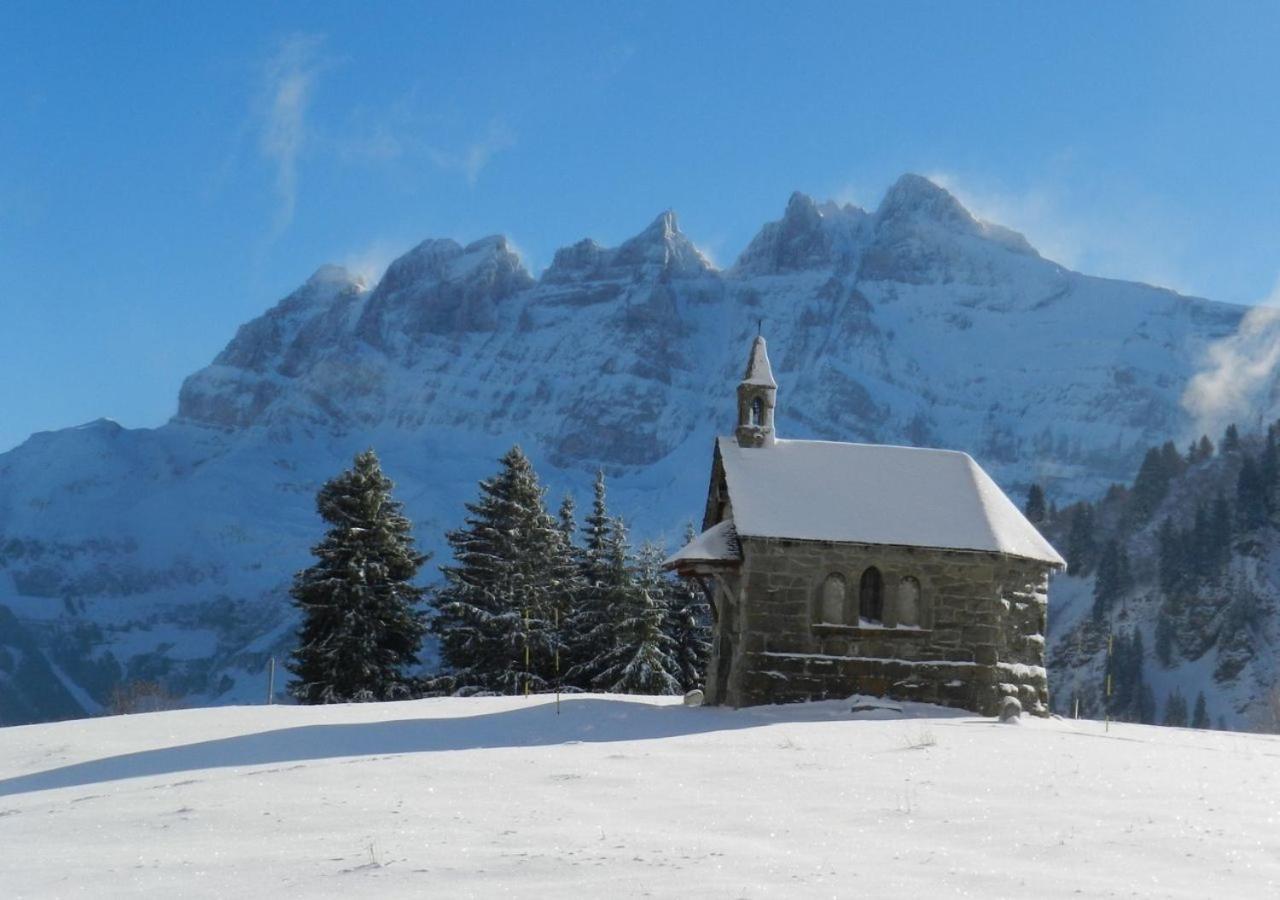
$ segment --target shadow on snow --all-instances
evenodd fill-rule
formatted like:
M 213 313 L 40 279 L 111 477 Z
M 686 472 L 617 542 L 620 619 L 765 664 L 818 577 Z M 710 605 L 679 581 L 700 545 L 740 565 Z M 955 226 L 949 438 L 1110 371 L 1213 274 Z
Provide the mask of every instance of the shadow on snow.
M 565 698 L 560 704 L 560 714 L 549 698 L 541 697 L 530 706 L 474 716 L 408 718 L 382 722 L 315 724 L 272 730 L 108 757 L 0 780 L 0 796 L 197 770 L 312 761 L 346 757 L 502 748 L 538 747 L 572 742 L 593 743 L 647 740 L 757 727 L 786 722 L 840 721 L 971 715 L 960 711 L 910 704 L 900 713 L 882 709 L 851 714 L 848 700 L 734 710 L 715 707 L 693 708 L 631 700 L 599 698 Z

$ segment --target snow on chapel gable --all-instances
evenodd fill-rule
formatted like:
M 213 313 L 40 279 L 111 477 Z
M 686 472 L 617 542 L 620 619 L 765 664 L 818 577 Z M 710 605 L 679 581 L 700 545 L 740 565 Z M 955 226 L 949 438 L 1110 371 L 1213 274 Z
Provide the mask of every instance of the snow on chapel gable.
M 717 439 L 702 534 L 668 560 L 667 566 L 702 581 L 712 597 L 716 628 L 706 687 L 710 702 L 739 705 L 866 693 L 944 703 L 990 713 L 1009 695 L 1033 712 L 1047 713 L 1044 647 L 1048 573 L 1065 562 L 971 457 L 956 451 L 777 438 L 774 425 L 777 390 L 763 336 L 750 347 L 746 371 L 737 388 L 737 426 L 733 436 Z

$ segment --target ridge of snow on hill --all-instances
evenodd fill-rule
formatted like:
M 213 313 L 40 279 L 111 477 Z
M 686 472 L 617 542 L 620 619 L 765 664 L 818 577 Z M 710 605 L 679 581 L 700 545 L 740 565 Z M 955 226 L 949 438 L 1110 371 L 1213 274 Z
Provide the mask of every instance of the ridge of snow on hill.
M 425 548 L 440 550 L 444 531 L 462 521 L 464 502 L 512 443 L 520 442 L 553 492 L 585 492 L 597 466 L 609 471 L 615 509 L 629 516 L 638 536 L 676 539 L 687 520 L 699 517 L 713 436 L 731 429 L 742 355 L 761 320 L 774 350 L 780 437 L 940 446 L 967 451 L 1015 498 L 1035 479 L 1060 500 L 1097 495 L 1108 482 L 1130 478 L 1142 450 L 1190 426 L 1179 400 L 1207 345 L 1234 332 L 1244 310 L 1142 285 L 1081 276 L 1039 256 L 1020 235 L 974 218 L 945 189 L 911 174 L 895 183 L 874 212 L 792 196 L 781 219 L 764 226 L 731 270 L 717 271 L 682 232 L 670 210 L 616 249 L 585 240 L 560 251 L 540 279 L 528 273 L 505 237 L 426 240 L 393 262 L 375 286 L 331 265 L 238 332 L 212 364 L 185 380 L 176 417 L 162 428 L 130 430 L 107 420 L 35 436 L 0 458 L 0 603 L 14 623 L 0 635 L 0 723 L 96 712 L 121 680 L 161 680 L 189 702 L 235 702 L 261 695 L 267 660 L 289 649 L 294 623 L 283 590 L 320 532 L 312 507 L 315 489 L 367 446 L 376 447 Z
M 678 699 L 583 695 L 556 704 L 552 697 L 448 699 L 323 707 L 240 707 L 138 715 L 0 730 L 0 877 L 8 897 L 166 896 L 244 898 L 276 893 L 312 897 L 414 896 L 489 897 L 603 896 L 802 897 L 858 896 L 1105 897 L 1270 897 L 1280 891 L 1280 840 L 1276 836 L 1280 738 L 1182 729 L 1030 718 L 1012 726 L 922 704 L 850 714 L 863 699 L 738 710 L 683 707 Z

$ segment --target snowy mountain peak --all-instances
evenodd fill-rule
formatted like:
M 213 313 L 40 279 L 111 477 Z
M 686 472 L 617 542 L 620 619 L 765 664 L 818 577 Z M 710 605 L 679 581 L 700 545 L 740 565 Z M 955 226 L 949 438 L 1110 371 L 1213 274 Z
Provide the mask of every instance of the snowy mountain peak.
M 1024 236 L 1008 228 L 978 219 L 950 192 L 931 180 L 919 175 L 908 173 L 900 177 L 886 194 L 875 214 L 877 231 L 896 237 L 905 232 L 919 233 L 922 228 L 932 230 L 936 237 L 939 232 L 973 236 L 996 244 L 1005 250 L 1038 257 L 1037 251 L 1026 241 Z
M 635 269 L 639 275 L 658 275 L 668 277 L 695 277 L 713 271 L 713 266 L 679 229 L 675 212 L 669 209 L 659 215 L 646 229 L 617 248 L 612 261 L 615 266 Z
M 592 239 L 585 238 L 573 245 L 557 249 L 550 267 L 543 273 L 542 280 L 547 283 L 565 283 L 587 279 L 595 276 L 604 265 L 610 252 Z
M 863 231 L 867 216 L 865 212 L 853 206 L 840 207 L 830 202 L 818 205 L 809 195 L 794 191 L 780 220 L 766 224 L 739 257 L 736 268 L 742 274 L 776 274 L 784 272 L 845 266 L 859 255 L 859 249 L 865 238 Z
M 782 221 L 797 223 L 815 223 L 822 215 L 814 201 L 809 195 L 796 191 L 791 194 Z
M 794 195 L 760 231 L 734 272 L 715 272 L 666 212 L 616 249 L 586 239 L 560 251 L 542 280 L 531 279 L 508 240 L 425 241 L 396 260 L 371 291 L 337 267 L 325 268 L 237 333 L 214 362 L 185 381 L 175 421 L 158 429 L 122 430 L 101 426 L 41 434 L 0 460 L 0 598 L 66 675 L 104 705 L 120 672 L 159 672 L 192 702 L 257 698 L 267 655 L 286 652 L 293 622 L 284 591 L 317 535 L 312 499 L 318 486 L 372 443 L 396 477 L 425 549 L 439 550 L 445 530 L 460 521 L 477 481 L 516 440 L 526 446 L 550 485 L 584 494 L 598 466 L 615 478 L 619 509 L 633 515 L 637 534 L 672 537 L 705 494 L 706 455 L 713 436 L 732 425 L 734 385 L 742 375 L 742 351 L 764 321 L 786 399 L 776 426 L 797 439 L 919 444 L 967 450 L 1015 496 L 1038 479 L 1061 504 L 1130 477 L 1147 445 L 1180 433 L 1189 420 L 1179 401 L 1207 346 L 1236 331 L 1244 311 L 1137 285 L 1077 275 L 1014 246 L 996 228 L 955 212 L 953 199 L 924 180 L 903 179 L 876 214 Z M 58 680 L 51 669 L 39 688 L 38 716 L 56 716 L 94 704 L 56 696 Z M 0 713 L 15 692 L 0 664 Z M 170 634 L 180 634 L 191 658 L 176 659 Z M 939 224 L 940 208 L 964 227 Z M 80 639 L 87 621 L 102 637 Z M 0 639 L 16 630 L 0 617 Z M 97 665 L 111 653 L 120 666 Z
M 944 224 L 966 229 L 977 227 L 977 221 L 951 193 L 931 180 L 916 174 L 908 173 L 901 176 L 889 189 L 876 212 L 877 220 L 882 221 L 904 217 L 922 217 Z
M 340 289 L 344 287 L 353 286 L 361 288 L 365 287 L 363 279 L 341 266 L 332 264 L 323 264 L 305 281 L 305 286 L 309 288 L 319 288 L 327 286 L 335 286 Z
M 385 349 L 410 346 L 417 337 L 429 334 L 451 334 L 492 331 L 497 323 L 497 305 L 505 298 L 535 283 L 505 236 L 490 236 L 473 242 L 464 247 L 449 239 L 426 240 L 391 264 L 370 297 L 357 328 L 357 333 L 375 346 Z
M 605 248 L 589 238 L 557 251 L 542 279 L 547 284 L 563 284 L 595 280 L 621 280 L 628 281 L 696 277 L 713 272 L 713 265 L 680 230 L 675 212 L 667 209 L 641 232 L 614 249 Z

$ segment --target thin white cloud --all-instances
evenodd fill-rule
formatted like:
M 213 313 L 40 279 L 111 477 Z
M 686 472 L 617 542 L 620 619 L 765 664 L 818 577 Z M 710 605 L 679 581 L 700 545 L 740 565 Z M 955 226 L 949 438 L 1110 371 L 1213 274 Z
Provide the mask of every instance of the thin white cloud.
M 427 148 L 427 154 L 437 166 L 447 171 L 455 171 L 463 174 L 469 186 L 475 186 L 481 173 L 496 154 L 515 145 L 515 136 L 507 126 L 497 119 L 490 123 L 485 135 L 459 151 L 454 152 L 431 148 Z
M 1212 344 L 1206 349 L 1204 366 L 1189 382 L 1182 398 L 1183 407 L 1196 419 L 1196 433 L 1217 434 L 1228 424 L 1254 425 L 1270 417 L 1276 405 L 1276 369 L 1280 361 L 1280 277 L 1269 295 L 1245 315 L 1236 333 Z
M 345 256 L 342 261 L 343 267 L 359 278 L 366 287 L 371 288 L 377 284 L 391 262 L 405 250 L 404 244 L 387 240 L 376 240 L 368 245 Z
M 1088 203 L 1079 198 L 1089 196 L 1067 169 L 1015 190 L 983 179 L 942 171 L 929 172 L 926 176 L 951 192 L 975 217 L 1019 231 L 1042 255 L 1069 268 L 1092 275 L 1140 281 L 1188 293 L 1197 292 L 1180 263 L 1191 240 L 1191 230 L 1156 198 L 1124 197 L 1100 202 L 1095 191 Z
M 296 34 L 285 39 L 264 67 L 262 86 L 258 103 L 258 146 L 260 154 L 273 167 L 276 209 L 271 232 L 272 239 L 280 236 L 291 224 L 296 211 L 298 192 L 298 164 L 309 137 L 307 118 L 317 80 L 325 65 L 319 53 L 324 41 L 323 36 Z

